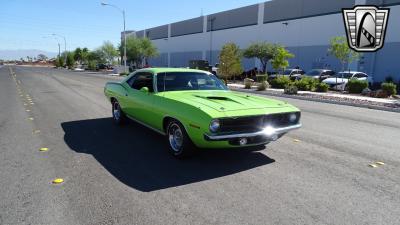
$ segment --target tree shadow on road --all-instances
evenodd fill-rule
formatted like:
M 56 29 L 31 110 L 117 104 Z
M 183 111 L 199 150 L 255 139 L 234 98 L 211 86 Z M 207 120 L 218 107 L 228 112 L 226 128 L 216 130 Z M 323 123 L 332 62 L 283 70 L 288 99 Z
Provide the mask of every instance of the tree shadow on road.
M 109 172 L 122 182 L 131 187 L 144 192 L 148 192 L 202 181 L 230 175 L 274 162 L 274 160 L 259 152 L 244 150 L 233 149 L 229 150 L 202 150 L 193 157 L 183 160 L 178 160 L 168 154 L 168 147 L 164 137 L 138 124 L 131 122 L 127 126 L 119 127 L 113 124 L 112 118 L 97 119 L 67 122 L 61 124 L 65 134 L 64 139 L 68 146 L 74 151 L 93 155 Z

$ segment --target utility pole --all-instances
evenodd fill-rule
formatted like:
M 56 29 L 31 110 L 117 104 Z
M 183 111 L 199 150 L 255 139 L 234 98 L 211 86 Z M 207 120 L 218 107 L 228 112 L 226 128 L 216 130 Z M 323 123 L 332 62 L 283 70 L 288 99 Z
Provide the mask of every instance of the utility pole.
M 66 48 L 67 44 L 66 45 L 66 40 L 65 36 L 64 36 L 57 34 L 53 33 L 52 35 L 54 36 L 58 36 L 64 39 L 64 62 L 66 65 L 67 61 L 67 52 Z
M 123 17 L 123 27 L 124 45 L 124 54 L 123 58 L 124 62 L 124 72 L 127 73 L 127 62 L 126 45 L 126 29 L 125 10 L 121 9 L 115 5 L 110 4 L 102 2 L 101 5 L 104 6 L 109 6 L 114 8 L 121 12 Z

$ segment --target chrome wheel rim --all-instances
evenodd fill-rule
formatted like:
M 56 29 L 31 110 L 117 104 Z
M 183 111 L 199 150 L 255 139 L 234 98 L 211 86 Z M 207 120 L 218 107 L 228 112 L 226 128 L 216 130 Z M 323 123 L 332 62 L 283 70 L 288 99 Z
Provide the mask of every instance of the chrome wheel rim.
M 118 121 L 119 120 L 121 115 L 120 110 L 120 108 L 118 102 L 115 102 L 113 106 L 113 113 L 114 119 Z
M 178 125 L 174 123 L 175 124 L 170 125 L 168 132 L 168 136 L 170 145 L 172 149 L 176 152 L 178 152 L 180 151 L 183 144 L 183 135 L 182 131 Z

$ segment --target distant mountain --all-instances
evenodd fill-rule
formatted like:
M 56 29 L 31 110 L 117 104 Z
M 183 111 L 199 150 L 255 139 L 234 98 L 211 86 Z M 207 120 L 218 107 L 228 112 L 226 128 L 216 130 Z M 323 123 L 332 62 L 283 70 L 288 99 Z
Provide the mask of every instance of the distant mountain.
M 32 57 L 36 57 L 40 54 L 43 54 L 50 58 L 57 56 L 57 53 L 44 51 L 35 49 L 20 49 L 18 50 L 0 50 L 0 59 L 7 60 L 18 60 L 21 58 L 26 59 L 27 56 Z

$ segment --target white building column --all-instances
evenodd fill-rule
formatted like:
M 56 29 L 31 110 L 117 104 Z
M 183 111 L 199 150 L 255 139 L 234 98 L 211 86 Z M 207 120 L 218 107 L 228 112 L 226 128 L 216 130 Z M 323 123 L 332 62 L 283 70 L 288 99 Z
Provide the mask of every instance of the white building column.
M 355 0 L 355 5 L 365 5 L 366 4 L 366 0 Z
M 263 3 L 259 3 L 258 6 L 258 25 L 262 25 L 264 22 L 264 10 L 265 4 Z
M 203 16 L 203 35 L 205 35 L 207 31 L 208 16 L 207 18 L 207 16 Z M 202 53 L 202 60 L 206 60 L 207 51 L 205 50 L 203 50 Z
M 170 48 L 169 43 L 171 36 L 171 24 L 168 24 L 168 30 L 167 45 L 166 47 L 167 51 L 167 65 L 169 68 L 171 64 L 169 63 L 171 62 L 170 57 Z

